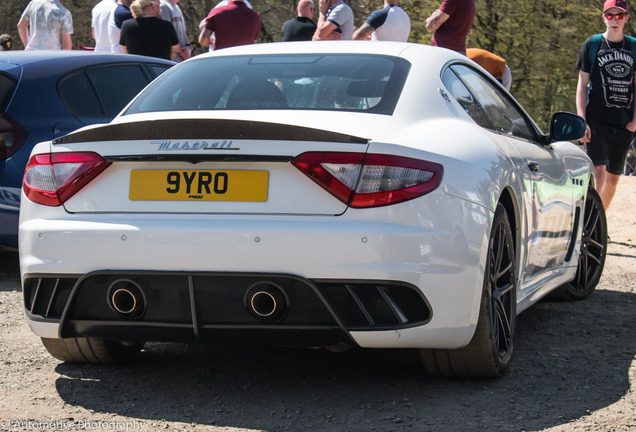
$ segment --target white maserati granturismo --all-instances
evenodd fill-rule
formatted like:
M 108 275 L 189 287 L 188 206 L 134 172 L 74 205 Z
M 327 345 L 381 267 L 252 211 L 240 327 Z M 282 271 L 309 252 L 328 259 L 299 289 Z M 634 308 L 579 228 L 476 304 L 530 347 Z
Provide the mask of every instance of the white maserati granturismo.
M 506 371 L 512 355 L 516 316 L 548 294 L 565 299 L 582 299 L 593 292 L 603 270 L 607 241 L 605 214 L 594 185 L 594 169 L 585 153 L 571 143 L 584 133 L 584 120 L 570 113 L 555 113 L 546 135 L 497 81 L 466 57 L 445 49 L 415 44 L 358 42 L 260 43 L 198 56 L 170 69 L 141 92 L 110 124 L 84 128 L 34 148 L 24 176 L 19 235 L 20 260 L 26 315 L 31 328 L 54 357 L 67 361 L 109 363 L 133 359 L 145 341 L 275 344 L 332 348 L 420 348 L 426 370 L 433 375 L 465 377 L 498 377 Z

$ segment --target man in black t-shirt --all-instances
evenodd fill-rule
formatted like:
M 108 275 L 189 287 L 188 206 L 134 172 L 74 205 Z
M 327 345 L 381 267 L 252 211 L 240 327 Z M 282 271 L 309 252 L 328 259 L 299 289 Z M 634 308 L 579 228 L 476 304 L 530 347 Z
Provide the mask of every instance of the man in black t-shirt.
M 311 41 L 316 29 L 316 23 L 311 19 L 314 15 L 314 5 L 312 0 L 300 0 L 297 7 L 298 16 L 291 19 L 285 22 L 282 28 L 281 40 L 284 42 L 287 41 Z
M 634 85 L 634 57 L 629 39 L 623 34 L 624 27 L 629 18 L 627 0 L 606 0 L 604 6 L 603 19 L 608 29 L 601 37 L 595 57 L 590 59 L 590 48 L 593 44 L 592 37 L 586 40 L 582 48 L 577 64 L 579 75 L 576 101 L 578 114 L 587 121 L 586 134 L 580 141 L 587 143 L 587 151 L 595 166 L 596 188 L 601 197 L 606 211 L 609 206 L 615 193 L 616 187 L 624 165 L 628 149 L 636 128 Z

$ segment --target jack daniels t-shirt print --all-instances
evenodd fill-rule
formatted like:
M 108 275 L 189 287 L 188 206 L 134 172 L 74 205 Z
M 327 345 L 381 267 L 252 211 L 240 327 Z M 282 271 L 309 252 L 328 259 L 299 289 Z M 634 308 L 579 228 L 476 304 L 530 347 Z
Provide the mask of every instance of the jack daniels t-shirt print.
M 633 116 L 634 94 L 634 57 L 630 43 L 625 36 L 621 42 L 609 42 L 603 36 L 595 59 L 589 58 L 589 49 L 591 42 L 591 37 L 584 44 L 577 65 L 578 69 L 588 73 L 592 70 L 586 117 L 616 124 L 625 124 L 632 120 Z M 595 62 L 591 69 L 591 59 Z

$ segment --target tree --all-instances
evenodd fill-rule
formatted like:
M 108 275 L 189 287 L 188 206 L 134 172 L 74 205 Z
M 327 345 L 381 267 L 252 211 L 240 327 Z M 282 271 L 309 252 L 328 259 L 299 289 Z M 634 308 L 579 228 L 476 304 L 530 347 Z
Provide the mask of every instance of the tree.
M 542 128 L 546 129 L 551 113 L 561 110 L 575 111 L 575 95 L 578 76 L 576 64 L 582 44 L 587 37 L 605 30 L 601 15 L 603 0 L 583 0 L 579 2 L 562 2 L 551 0 L 476 0 L 476 14 L 472 29 L 468 36 L 467 46 L 486 49 L 506 59 L 513 75 L 512 93 Z M 285 21 L 296 15 L 297 0 L 257 0 L 252 7 L 261 14 L 262 22 L 261 32 L 257 42 L 262 43 L 280 41 L 280 29 Z M 425 19 L 441 5 L 441 0 L 401 0 L 400 4 L 411 18 L 410 42 L 430 44 L 432 35 L 425 28 Z M 92 8 L 99 0 L 62 0 L 63 4 L 73 12 L 75 32 L 73 36 L 74 44 L 93 46 L 90 25 L 90 15 Z M 220 0 L 190 0 L 179 2 L 185 17 L 187 31 L 194 46 L 194 55 L 205 51 L 198 45 L 199 23 Z M 3 0 L 0 6 L 0 32 L 12 34 L 18 50 L 22 48 L 17 31 L 16 25 L 29 0 Z M 382 7 L 382 0 L 346 0 L 354 12 L 356 26 L 360 26 L 371 12 Z M 628 21 L 625 32 L 632 35 L 636 21 Z

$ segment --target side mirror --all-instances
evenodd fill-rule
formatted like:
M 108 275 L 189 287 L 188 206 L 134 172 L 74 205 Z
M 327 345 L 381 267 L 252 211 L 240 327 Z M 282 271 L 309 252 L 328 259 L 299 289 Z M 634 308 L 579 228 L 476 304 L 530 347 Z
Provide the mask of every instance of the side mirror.
M 553 114 L 550 124 L 550 131 L 547 140 L 547 144 L 557 141 L 569 141 L 576 140 L 582 137 L 585 133 L 586 122 L 580 116 L 567 112 L 558 112 Z

